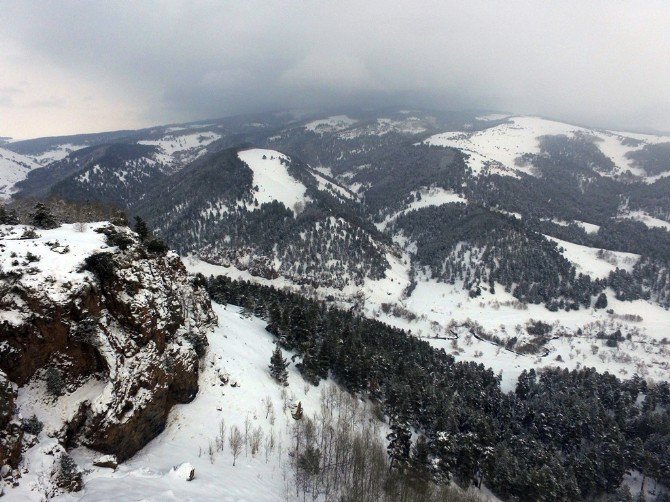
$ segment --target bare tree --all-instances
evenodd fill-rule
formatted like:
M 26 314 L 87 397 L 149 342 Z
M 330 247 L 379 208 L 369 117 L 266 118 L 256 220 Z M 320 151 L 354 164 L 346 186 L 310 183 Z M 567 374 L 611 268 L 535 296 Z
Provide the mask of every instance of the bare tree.
M 236 426 L 232 426 L 230 431 L 229 440 L 229 444 L 233 458 L 233 466 L 235 466 L 237 457 L 238 457 L 242 449 L 243 443 L 243 437 L 238 427 Z

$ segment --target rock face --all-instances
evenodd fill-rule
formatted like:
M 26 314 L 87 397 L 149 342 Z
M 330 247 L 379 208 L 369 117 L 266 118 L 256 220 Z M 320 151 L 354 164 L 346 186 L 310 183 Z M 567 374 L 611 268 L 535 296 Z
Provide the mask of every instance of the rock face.
M 16 392 L 6 376 L 4 372 L 0 371 L 0 469 L 7 465 L 16 468 L 20 459 L 21 451 L 21 444 L 23 432 L 17 421 L 12 420 L 15 410 L 15 404 Z M 0 477 L 4 477 L 1 472 Z
M 199 358 L 207 345 L 206 334 L 216 319 L 205 291 L 190 280 L 180 259 L 175 253 L 153 253 L 126 227 L 96 223 L 82 236 L 69 226 L 42 232 L 38 238 L 21 241 L 9 238 L 11 227 L 3 226 L 2 275 L 0 282 L 0 310 L 7 313 L 0 321 L 0 367 L 16 385 L 25 385 L 31 378 L 56 373 L 62 376 L 65 390 L 73 390 L 77 383 L 94 375 L 106 384 L 98 397 L 81 401 L 76 412 L 61 432 L 63 445 L 82 444 L 124 460 L 132 455 L 163 430 L 168 413 L 174 404 L 191 401 L 197 392 Z M 27 263 L 8 259 L 8 254 L 21 257 L 28 251 L 38 258 Z M 69 243 L 68 253 L 57 251 Z M 79 248 L 78 241 L 87 243 Z

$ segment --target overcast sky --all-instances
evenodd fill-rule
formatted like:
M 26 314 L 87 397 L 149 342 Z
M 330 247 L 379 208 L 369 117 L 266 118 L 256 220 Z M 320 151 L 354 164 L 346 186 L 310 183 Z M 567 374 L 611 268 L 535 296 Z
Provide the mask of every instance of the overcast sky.
M 666 1 L 444 1 L 340 1 L 140 2 L 0 1 L 0 136 L 27 137 L 130 128 L 265 110 L 392 104 L 451 109 L 486 109 L 547 116 L 571 122 L 614 128 L 670 130 L 670 4 Z

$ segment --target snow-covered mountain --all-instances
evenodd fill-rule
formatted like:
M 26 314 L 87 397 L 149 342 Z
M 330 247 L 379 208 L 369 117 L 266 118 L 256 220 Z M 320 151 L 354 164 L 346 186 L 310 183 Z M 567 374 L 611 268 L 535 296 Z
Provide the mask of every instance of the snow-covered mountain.
M 529 158 L 542 152 L 542 139 L 549 136 L 563 136 L 571 140 L 578 140 L 592 146 L 607 159 L 601 164 L 594 164 L 594 168 L 604 174 L 612 176 L 626 174 L 643 178 L 647 181 L 652 181 L 658 177 L 670 175 L 670 170 L 659 171 L 664 167 L 654 168 L 644 160 L 645 155 L 658 149 L 664 144 L 670 144 L 670 136 L 650 135 L 591 129 L 529 116 L 510 116 L 500 118 L 497 125 L 472 132 L 460 130 L 435 134 L 424 141 L 427 144 L 458 149 L 467 154 L 467 164 L 476 175 L 486 172 L 499 174 L 505 176 L 516 176 L 517 172 L 534 174 L 533 163 Z

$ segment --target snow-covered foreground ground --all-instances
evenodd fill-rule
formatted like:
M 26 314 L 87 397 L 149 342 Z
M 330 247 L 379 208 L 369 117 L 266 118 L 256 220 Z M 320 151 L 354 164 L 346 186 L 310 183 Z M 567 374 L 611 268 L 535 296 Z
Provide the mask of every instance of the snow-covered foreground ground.
M 286 464 L 292 418 L 287 404 L 301 402 L 307 416 L 318 409 L 321 391 L 327 384 L 322 383 L 319 388 L 306 384 L 293 364 L 289 370 L 289 387 L 284 388 L 272 380 L 267 369 L 274 346 L 272 336 L 264 330 L 265 323 L 257 318 L 245 318 L 237 307 L 213 305 L 219 320 L 218 327 L 209 336 L 210 347 L 203 361 L 198 394 L 193 402 L 172 408 L 165 431 L 131 459 L 115 469 L 95 467 L 91 464 L 100 455 L 83 447 L 70 452 L 80 468 L 87 471 L 83 492 L 63 498 L 96 501 L 167 500 L 270 501 L 283 500 L 287 485 L 292 488 L 293 482 Z M 8 491 L 9 500 L 43 500 L 39 489 L 45 482 L 41 467 L 46 467 L 51 459 L 43 453 L 55 444 L 55 440 L 48 438 L 49 427 L 56 427 L 72 408 L 72 402 L 97 388 L 92 383 L 73 395 L 61 397 L 55 405 L 49 403 L 43 389 L 31 387 L 21 389 L 19 400 L 22 416 L 36 415 L 46 424 L 40 442 L 25 455 L 31 471 L 25 475 L 19 488 Z M 260 451 L 253 455 L 244 447 L 234 466 L 228 439 L 231 426 L 237 426 L 243 435 L 247 419 L 251 430 L 262 429 L 264 438 Z M 189 462 L 195 469 L 195 479 L 189 482 L 173 471 L 173 467 Z M 216 441 L 222 427 L 225 432 L 223 450 L 217 452 Z M 276 443 L 272 451 L 268 451 L 264 441 L 273 433 Z M 266 399 L 271 401 L 272 412 L 267 416 Z M 60 417 L 54 410 L 64 410 Z

